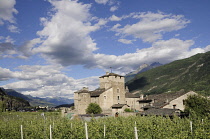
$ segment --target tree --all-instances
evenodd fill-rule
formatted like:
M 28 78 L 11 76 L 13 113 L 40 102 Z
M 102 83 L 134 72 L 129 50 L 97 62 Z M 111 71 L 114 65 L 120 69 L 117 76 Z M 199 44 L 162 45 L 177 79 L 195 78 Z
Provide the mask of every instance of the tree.
M 191 113 L 191 114 L 193 113 L 197 116 L 201 117 L 210 116 L 210 100 L 202 96 L 198 95 L 190 95 L 185 101 L 184 99 L 185 111 Z
M 99 114 L 103 111 L 102 110 L 98 104 L 94 103 L 90 103 L 88 106 L 87 110 L 86 108 L 86 113 L 89 114 Z

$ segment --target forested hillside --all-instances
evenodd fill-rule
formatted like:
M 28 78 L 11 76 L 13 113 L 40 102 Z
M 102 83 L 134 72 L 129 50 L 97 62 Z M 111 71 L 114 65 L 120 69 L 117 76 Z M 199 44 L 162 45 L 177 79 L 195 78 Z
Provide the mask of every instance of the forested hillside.
M 178 60 L 168 64 L 158 67 L 142 73 L 136 75 L 134 79 L 126 83 L 126 84 L 129 88 L 131 92 L 147 94 L 154 94 L 166 92 L 170 92 L 177 91 L 181 89 L 186 89 L 184 90 L 188 91 L 190 90 L 195 91 L 204 95 L 210 95 L 210 52 L 199 54 L 198 54 L 186 59 Z
M 18 108 L 22 107 L 26 107 L 30 106 L 29 102 L 28 101 L 23 99 L 23 98 L 16 97 L 8 95 L 5 89 L 1 88 L 0 89 L 0 112 L 2 112 L 6 110 L 4 109 L 12 110 L 16 110 Z

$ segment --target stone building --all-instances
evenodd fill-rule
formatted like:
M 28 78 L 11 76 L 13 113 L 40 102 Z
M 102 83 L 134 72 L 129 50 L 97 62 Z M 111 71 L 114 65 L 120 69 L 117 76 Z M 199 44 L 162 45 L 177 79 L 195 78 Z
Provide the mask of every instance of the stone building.
M 150 108 L 156 108 L 160 109 L 161 108 L 174 109 L 178 109 L 183 111 L 185 107 L 183 101 L 184 100 L 190 95 L 194 95 L 198 94 L 192 91 L 186 93 L 184 90 L 180 90 L 180 91 L 172 93 L 166 93 L 151 95 L 147 96 L 140 100 L 138 100 L 139 104 L 140 108 L 141 106 L 142 111 L 146 110 Z
M 131 93 L 129 93 L 129 91 L 127 87 L 125 87 L 125 83 L 124 76 L 119 75 L 114 73 L 108 73 L 107 71 L 106 75 L 99 77 L 100 81 L 100 87 L 97 89 L 93 91 L 89 91 L 87 87 L 85 87 L 82 89 L 74 93 L 74 101 L 75 109 L 77 114 L 86 114 L 86 110 L 88 106 L 90 103 L 94 103 L 99 104 L 100 108 L 101 107 L 104 114 L 110 114 L 114 115 L 123 113 L 125 108 L 128 108 L 137 111 L 146 111 L 146 110 L 155 108 L 155 112 L 158 111 L 162 112 L 164 110 L 162 109 L 169 111 L 173 111 L 172 109 L 184 110 L 184 106 L 183 101 L 185 99 L 190 95 L 193 95 L 197 93 L 193 92 L 187 92 L 187 93 L 182 90 L 174 93 L 165 93 L 153 95 L 151 95 L 144 97 L 143 95 L 137 96 Z
M 84 88 L 74 93 L 74 96 L 75 108 L 78 114 L 83 114 L 87 113 L 85 111 L 90 103 L 97 103 L 102 109 L 104 114 L 105 113 L 111 113 L 113 114 L 123 112 L 125 108 L 137 109 L 140 107 L 136 106 L 140 104 L 136 101 L 139 100 L 139 97 L 129 93 L 128 88 L 125 88 L 125 81 L 124 76 L 119 75 L 114 73 L 108 73 L 107 71 L 106 75 L 99 77 L 100 84 L 99 88 L 93 91 L 89 91 L 88 88 L 84 87 Z

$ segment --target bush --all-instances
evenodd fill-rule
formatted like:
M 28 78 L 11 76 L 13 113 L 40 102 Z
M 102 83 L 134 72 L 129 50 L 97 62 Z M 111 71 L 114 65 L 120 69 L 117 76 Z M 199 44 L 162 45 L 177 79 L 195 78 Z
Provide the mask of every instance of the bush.
M 123 111 L 128 112 L 132 112 L 134 111 L 128 108 L 124 108 L 126 109 Z
M 102 110 L 98 104 L 94 103 L 90 103 L 88 106 L 87 110 L 86 108 L 86 113 L 89 114 L 99 114 L 103 111 Z

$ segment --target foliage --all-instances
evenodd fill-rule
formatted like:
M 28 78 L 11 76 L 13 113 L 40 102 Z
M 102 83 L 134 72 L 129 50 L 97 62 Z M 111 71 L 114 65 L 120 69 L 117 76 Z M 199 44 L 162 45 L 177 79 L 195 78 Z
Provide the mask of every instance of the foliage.
M 147 71 L 136 75 L 134 79 L 127 82 L 126 84 L 131 92 L 137 92 L 147 94 L 155 94 L 162 93 L 170 91 L 171 92 L 178 91 L 182 89 L 184 89 L 187 91 L 194 91 L 199 93 L 203 95 L 209 96 L 210 94 L 210 85 L 209 87 L 210 81 L 210 52 L 207 52 L 207 53 L 195 55 L 189 58 L 184 59 L 175 61 L 170 63 Z
M 0 101 L 0 112 L 4 112 L 5 110 L 5 105 L 6 105 L 4 101 Z
M 184 99 L 185 109 L 186 112 L 190 112 L 191 114 L 195 114 L 196 116 L 203 117 L 210 116 L 210 100 L 209 100 L 206 98 L 202 96 L 198 95 L 190 95 L 185 101 Z
M 196 119 L 193 122 L 193 132 L 191 132 L 190 127 L 190 119 L 181 119 L 177 117 L 173 119 L 160 117 L 149 117 L 132 116 L 128 117 L 119 117 L 117 118 L 113 117 L 103 118 L 96 120 L 94 119 L 87 123 L 88 127 L 88 134 L 90 139 L 99 139 L 104 138 L 104 124 L 106 127 L 106 134 L 105 139 L 134 139 L 134 126 L 136 126 L 138 131 L 138 137 L 148 139 L 154 138 L 155 139 L 188 139 L 190 138 L 199 139 L 203 138 L 204 139 L 210 138 L 210 119 L 204 118 L 202 119 L 204 120 Z M 21 138 L 20 129 L 21 124 L 23 128 L 23 139 L 34 139 L 38 138 L 40 139 L 49 138 L 50 134 L 49 130 L 50 124 L 52 127 L 52 139 L 85 139 L 85 132 L 84 121 L 78 120 L 70 120 L 66 118 L 61 118 L 58 113 L 44 113 L 44 117 L 38 112 L 31 113 L 27 112 L 17 112 L 11 113 L 5 112 L 0 115 L 0 139 L 17 139 Z
M 132 112 L 134 111 L 128 108 L 124 108 L 126 109 L 123 111 L 128 112 Z
M 99 114 L 103 111 L 102 110 L 98 104 L 94 103 L 90 103 L 88 106 L 87 110 L 86 108 L 86 113 L 89 114 Z

